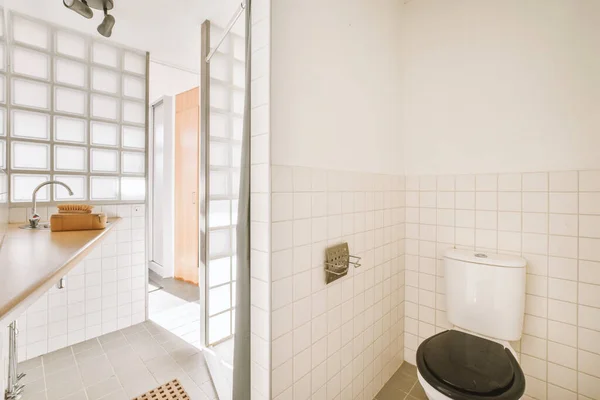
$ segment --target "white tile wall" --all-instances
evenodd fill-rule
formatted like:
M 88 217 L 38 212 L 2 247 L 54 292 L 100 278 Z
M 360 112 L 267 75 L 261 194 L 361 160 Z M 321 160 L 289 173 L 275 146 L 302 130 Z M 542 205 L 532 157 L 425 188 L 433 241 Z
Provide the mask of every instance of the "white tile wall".
M 536 399 L 600 399 L 600 241 L 600 171 L 567 171 L 540 173 L 406 177 L 406 253 L 405 356 L 407 361 L 414 364 L 416 347 L 426 338 L 451 326 L 446 319 L 442 254 L 447 249 L 453 247 L 522 255 L 528 261 L 526 311 L 522 340 L 514 345 L 520 356 L 527 381 L 526 396 Z
M 271 227 L 270 166 L 270 61 L 271 0 L 254 0 L 252 6 L 252 70 L 251 141 L 251 267 L 251 396 L 252 400 L 270 400 L 271 365 L 270 304 L 271 293 L 270 288 L 271 275 L 270 260 Z
M 403 361 L 404 238 L 404 181 L 403 177 L 319 170 L 300 167 L 272 166 L 271 197 L 272 241 L 271 275 L 272 399 L 371 399 Z M 349 242 L 350 253 L 362 257 L 362 266 L 357 269 L 351 268 L 347 276 L 326 286 L 324 267 L 325 248 L 343 242 Z M 261 307 L 270 308 L 268 302 Z
M 116 205 L 97 206 L 93 210 L 106 213 L 109 217 L 122 217 L 121 221 L 89 255 L 78 265 L 70 271 L 66 278 L 66 288 L 61 290 L 54 287 L 29 308 L 18 320 L 19 332 L 19 361 L 25 360 L 120 329 L 145 321 L 146 298 L 145 291 L 146 258 L 145 251 L 145 205 L 120 204 Z M 11 223 L 25 223 L 26 210 L 22 208 L 10 208 Z M 40 215 L 50 215 L 56 211 L 41 208 Z

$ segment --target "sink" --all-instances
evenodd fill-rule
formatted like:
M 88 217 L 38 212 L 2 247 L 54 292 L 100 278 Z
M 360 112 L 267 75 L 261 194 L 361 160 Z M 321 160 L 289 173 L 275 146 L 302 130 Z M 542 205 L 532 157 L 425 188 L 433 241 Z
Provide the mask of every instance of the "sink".
M 48 223 L 40 223 L 36 228 L 32 228 L 29 224 L 19 226 L 20 229 L 31 230 L 50 230 L 50 224 Z

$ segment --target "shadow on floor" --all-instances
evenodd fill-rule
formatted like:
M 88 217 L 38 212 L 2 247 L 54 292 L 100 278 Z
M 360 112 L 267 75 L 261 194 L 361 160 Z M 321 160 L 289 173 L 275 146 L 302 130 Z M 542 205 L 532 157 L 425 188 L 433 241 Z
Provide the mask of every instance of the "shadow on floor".
M 427 400 L 427 397 L 417 378 L 417 371 L 416 367 L 406 362 L 404 362 L 401 366 L 389 380 L 375 397 L 375 400 Z
M 162 290 L 187 302 L 196 302 L 200 300 L 200 287 L 197 285 L 172 278 L 163 278 L 149 269 L 149 280 L 156 286 L 161 287 Z

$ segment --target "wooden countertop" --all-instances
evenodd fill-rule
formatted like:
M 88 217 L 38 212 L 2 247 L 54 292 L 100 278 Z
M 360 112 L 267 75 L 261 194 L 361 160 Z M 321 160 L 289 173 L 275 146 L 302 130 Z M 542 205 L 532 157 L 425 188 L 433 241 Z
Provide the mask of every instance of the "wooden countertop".
M 102 241 L 103 237 L 116 226 L 121 218 L 111 218 L 106 229 L 100 230 L 61 232 L 52 232 L 48 230 L 25 230 L 17 227 L 22 224 L 10 224 L 7 231 L 3 242 L 0 246 L 0 317 L 1 327 L 7 325 L 55 284 L 83 259 L 90 251 Z

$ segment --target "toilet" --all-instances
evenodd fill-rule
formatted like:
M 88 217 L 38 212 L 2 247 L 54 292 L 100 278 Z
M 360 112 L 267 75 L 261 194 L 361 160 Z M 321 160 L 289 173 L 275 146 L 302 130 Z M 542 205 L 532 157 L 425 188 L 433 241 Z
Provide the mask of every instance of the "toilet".
M 457 399 L 462 400 L 514 400 L 522 398 L 525 388 L 525 378 L 514 350 L 508 342 L 520 340 L 523 325 L 525 301 L 526 261 L 520 257 L 487 253 L 477 253 L 453 249 L 444 254 L 444 264 L 447 319 L 455 328 L 437 334 L 423 341 L 417 350 L 416 359 L 419 380 L 429 400 Z

